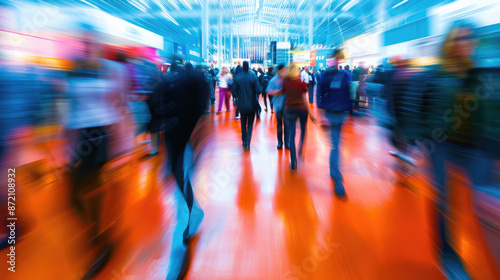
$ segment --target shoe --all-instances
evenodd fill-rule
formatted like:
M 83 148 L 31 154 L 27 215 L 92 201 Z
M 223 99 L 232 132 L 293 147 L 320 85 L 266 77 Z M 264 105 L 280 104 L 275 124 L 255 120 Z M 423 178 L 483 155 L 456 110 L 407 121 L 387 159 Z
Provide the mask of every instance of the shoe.
M 108 245 L 102 250 L 97 258 L 91 265 L 89 270 L 82 278 L 82 280 L 89 280 L 93 278 L 105 267 L 106 263 L 110 260 L 111 256 L 112 250 L 111 246 Z
M 290 150 L 290 146 L 289 145 L 285 145 L 285 149 Z
M 346 195 L 345 189 L 342 183 L 342 180 L 338 179 L 340 180 L 334 180 L 335 182 L 334 191 L 335 189 L 335 195 L 340 198 L 343 199 L 347 196 Z
M 281 143 L 278 143 L 277 148 L 278 149 L 282 149 L 283 147 L 283 143 L 279 142 Z
M 247 145 L 247 143 L 246 142 L 242 142 L 242 145 L 245 149 Z
M 268 109 L 267 108 L 264 109 L 267 113 Z
M 296 172 L 297 170 L 297 162 L 293 162 L 290 164 L 291 170 L 292 172 Z
M 444 251 L 440 252 L 439 259 L 440 257 L 438 266 L 441 271 L 447 279 L 460 279 L 469 280 L 471 279 L 466 270 L 459 256 L 453 249 L 449 249 Z
M 251 150 L 250 149 L 250 144 L 247 143 L 246 148 L 247 151 Z
M 274 110 L 272 108 L 271 113 L 274 113 Z
M 204 112 L 205 114 L 209 114 L 211 112 L 209 110 L 205 110 Z
M 226 112 L 230 112 L 230 110 L 226 110 Z
M 238 119 L 242 118 L 238 115 L 237 117 L 236 115 L 236 119 L 240 120 Z
M 221 111 L 217 111 L 216 114 L 221 114 L 222 112 Z

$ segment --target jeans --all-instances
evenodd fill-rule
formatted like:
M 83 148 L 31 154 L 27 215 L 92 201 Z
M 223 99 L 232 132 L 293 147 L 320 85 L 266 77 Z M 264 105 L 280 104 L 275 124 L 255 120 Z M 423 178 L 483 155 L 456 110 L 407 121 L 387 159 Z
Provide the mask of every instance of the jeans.
M 329 127 L 325 128 L 325 132 L 329 134 L 326 138 L 331 140 L 330 144 L 331 148 L 329 162 L 330 160 L 330 175 L 332 179 L 336 180 L 342 180 L 342 176 L 339 167 L 339 146 L 341 129 L 346 112 L 338 112 L 326 110 L 325 115 L 329 122 Z
M 308 84 L 309 92 L 309 103 L 313 103 L 314 101 L 314 85 L 310 83 Z
M 305 139 L 306 130 L 308 114 L 307 110 L 300 110 L 294 109 L 290 110 L 285 108 L 284 112 L 285 122 L 289 132 L 289 139 L 290 151 L 291 163 L 294 164 L 297 162 L 296 145 L 295 147 L 296 124 L 298 118 L 300 122 L 301 133 L 299 148 L 299 156 L 302 155 L 304 141 Z
M 283 131 L 284 133 L 284 139 L 285 147 L 289 147 L 290 143 L 289 142 L 289 134 L 287 126 L 285 121 L 284 120 L 283 112 L 282 111 L 280 112 L 276 112 L 277 124 L 277 135 L 278 143 L 281 144 L 283 143 Z
M 230 110 L 230 104 L 229 106 L 230 97 L 230 93 L 228 88 L 223 88 L 219 87 L 219 100 L 218 111 L 219 113 L 222 109 L 223 102 L 224 102 L 227 110 Z
M 253 113 L 241 113 L 241 126 L 242 140 L 243 144 L 247 144 L 250 145 L 252 135 L 253 125 L 255 117 L 255 112 L 251 112 Z
M 74 208 L 84 221 L 91 227 L 90 232 L 90 239 L 95 246 L 102 242 L 107 246 L 109 241 L 107 231 L 102 232 L 101 208 L 102 204 L 103 193 L 94 191 L 102 186 L 101 177 L 102 168 L 107 161 L 109 145 L 109 133 L 107 127 L 91 127 L 73 131 L 78 134 L 77 142 L 74 147 L 76 148 L 71 155 L 71 171 L 70 175 L 71 181 L 71 201 Z

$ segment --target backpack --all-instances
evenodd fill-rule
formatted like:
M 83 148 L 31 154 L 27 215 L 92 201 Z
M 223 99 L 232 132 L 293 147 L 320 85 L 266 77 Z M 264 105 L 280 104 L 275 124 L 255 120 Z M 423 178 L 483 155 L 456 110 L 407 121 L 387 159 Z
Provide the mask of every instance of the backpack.
M 334 111 L 349 111 L 352 107 L 352 103 L 350 97 L 349 78 L 345 72 L 341 71 L 334 70 L 322 73 L 318 86 L 317 95 L 317 104 L 319 108 Z

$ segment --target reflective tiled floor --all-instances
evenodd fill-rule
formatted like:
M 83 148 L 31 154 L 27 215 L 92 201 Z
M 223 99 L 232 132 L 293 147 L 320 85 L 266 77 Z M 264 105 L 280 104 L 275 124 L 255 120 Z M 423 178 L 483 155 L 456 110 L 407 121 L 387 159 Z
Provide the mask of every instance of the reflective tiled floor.
M 309 122 L 305 158 L 296 174 L 290 172 L 288 151 L 276 149 L 276 121 L 273 113 L 263 111 L 261 121 L 256 123 L 250 152 L 245 152 L 241 146 L 240 127 L 232 112 L 209 115 L 207 122 L 209 130 L 208 142 L 193 178 L 196 198 L 205 212 L 205 218 L 190 247 L 190 266 L 186 279 L 444 279 L 435 262 L 430 239 L 431 192 L 424 173 L 425 163 L 419 156 L 419 165 L 406 188 L 397 184 L 396 160 L 387 153 L 391 148 L 384 129 L 376 126 L 369 117 L 346 118 L 341 138 L 341 162 L 348 199 L 343 201 L 334 197 L 328 170 L 328 150 L 319 125 Z M 142 160 L 140 152 L 124 159 L 125 164 L 115 163 L 116 168 L 106 172 L 107 191 L 103 216 L 107 224 L 112 226 L 117 246 L 111 260 L 96 279 L 165 279 L 171 259 L 172 240 L 177 224 L 179 228 L 185 220 L 187 208 L 181 204 L 180 195 L 172 178 L 163 178 L 163 148 L 159 156 Z M 87 231 L 69 207 L 68 183 L 63 170 L 56 167 L 62 160 L 64 140 L 53 140 L 32 149 L 42 154 L 42 159 L 19 167 L 18 177 L 26 176 L 19 189 L 19 211 L 24 211 L 24 221 L 19 221 L 22 236 L 17 247 L 16 274 L 7 272 L 7 268 L 0 270 L 0 279 L 77 279 L 83 275 L 94 252 L 88 250 L 86 244 Z M 458 247 L 474 279 L 498 279 L 493 263 L 485 248 L 472 215 L 468 190 L 456 173 L 454 204 L 458 219 L 455 227 L 460 237 Z M 37 170 L 45 171 L 28 177 Z

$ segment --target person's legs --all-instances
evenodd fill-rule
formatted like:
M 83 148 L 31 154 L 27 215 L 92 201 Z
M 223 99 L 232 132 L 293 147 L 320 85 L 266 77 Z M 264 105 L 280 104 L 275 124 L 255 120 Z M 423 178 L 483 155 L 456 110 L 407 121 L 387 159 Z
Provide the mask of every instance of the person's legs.
M 247 145 L 250 146 L 252 136 L 253 126 L 255 118 L 255 114 L 251 114 L 248 116 L 247 133 Z
M 284 114 L 286 126 L 288 127 L 289 135 L 290 157 L 291 161 L 291 165 L 292 171 L 295 171 L 297 163 L 297 159 L 295 142 L 296 126 L 297 116 L 296 112 L 289 110 L 285 110 Z
M 308 87 L 309 91 L 308 89 L 309 99 L 309 103 L 313 103 L 314 101 L 314 93 L 313 86 L 309 83 Z
M 282 110 L 281 112 L 277 111 L 276 113 L 277 125 L 277 131 L 278 147 L 279 147 L 283 145 L 283 127 L 284 121 L 283 114 Z
M 242 142 L 245 147 L 247 143 L 247 125 L 249 114 L 243 113 L 241 113 L 241 120 L 240 118 L 241 124 Z
M 223 103 L 225 100 L 225 93 L 226 93 L 224 89 L 223 88 L 219 88 L 219 101 L 218 108 L 217 112 L 221 112 L 223 104 Z
M 263 100 L 264 102 L 266 112 L 268 108 L 267 101 L 267 94 L 263 93 L 262 94 Z
M 229 111 L 230 111 L 230 93 L 228 89 L 226 88 L 224 89 L 225 93 L 225 100 L 226 110 Z
M 339 146 L 341 129 L 343 121 L 345 114 L 344 112 L 340 112 L 326 111 L 325 114 L 329 121 L 330 137 L 331 142 L 330 161 L 330 175 L 332 179 L 336 182 L 342 182 L 342 177 L 341 173 L 339 169 Z
M 305 140 L 306 132 L 307 125 L 308 115 L 307 111 L 302 111 L 299 113 L 299 117 L 301 133 L 299 147 L 299 157 L 302 157 L 303 155 L 303 149 Z
M 273 96 L 269 95 L 266 96 L 269 98 L 269 102 L 271 109 L 272 112 L 274 112 L 274 105 L 272 99 L 273 101 Z

